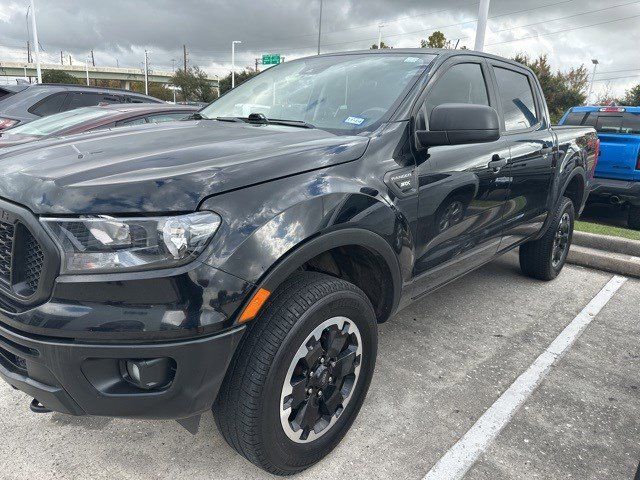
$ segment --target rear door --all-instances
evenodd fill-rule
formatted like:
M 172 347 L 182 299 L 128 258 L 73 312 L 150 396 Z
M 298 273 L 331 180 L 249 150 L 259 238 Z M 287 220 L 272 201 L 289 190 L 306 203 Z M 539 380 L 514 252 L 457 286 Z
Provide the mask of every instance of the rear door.
M 502 128 L 502 137 L 509 145 L 509 162 L 503 174 L 510 179 L 510 186 L 503 219 L 504 225 L 504 235 L 500 248 L 504 250 L 532 236 L 541 230 L 548 214 L 552 186 L 557 159 L 556 139 L 547 120 L 546 107 L 536 79 L 528 70 L 512 64 L 498 61 L 490 60 L 491 72 L 495 79 L 501 114 Z

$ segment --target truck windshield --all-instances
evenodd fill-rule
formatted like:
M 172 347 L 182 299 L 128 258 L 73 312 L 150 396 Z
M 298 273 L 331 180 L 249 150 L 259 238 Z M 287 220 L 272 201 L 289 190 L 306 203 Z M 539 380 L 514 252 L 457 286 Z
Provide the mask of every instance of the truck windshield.
M 262 114 L 269 119 L 303 122 L 322 129 L 350 133 L 370 128 L 387 113 L 406 88 L 410 87 L 417 78 L 434 59 L 436 55 L 426 54 L 386 54 L 372 54 L 311 57 L 293 61 L 276 66 L 247 81 L 208 106 L 199 113 L 208 119 L 236 117 L 246 118 L 251 114 Z
M 24 125 L 18 126 L 3 132 L 3 135 L 19 134 L 33 136 L 45 136 L 61 132 L 66 129 L 80 124 L 87 121 L 113 115 L 115 111 L 97 107 L 86 107 L 51 115 L 38 119 Z

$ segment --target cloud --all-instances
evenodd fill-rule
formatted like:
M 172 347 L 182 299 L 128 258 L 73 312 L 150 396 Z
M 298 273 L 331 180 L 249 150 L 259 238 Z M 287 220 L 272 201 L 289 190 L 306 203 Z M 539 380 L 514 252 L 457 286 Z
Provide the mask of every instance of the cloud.
M 232 2 L 219 0 L 61 0 L 51 1 L 37 0 L 40 41 L 45 50 L 44 57 L 50 61 L 59 61 L 60 50 L 82 62 L 93 48 L 97 64 L 140 67 L 144 48 L 150 51 L 151 68 L 168 69 L 182 65 L 182 44 L 187 45 L 190 62 L 220 75 L 226 74 L 230 68 L 231 40 L 242 40 L 236 56 L 238 65 L 249 66 L 263 53 L 280 53 L 289 59 L 316 53 L 319 0 L 236 0 Z M 591 58 L 599 58 L 601 73 L 597 75 L 596 92 L 610 87 L 617 94 L 640 81 L 640 32 L 637 28 L 640 12 L 640 2 L 628 0 L 528 0 L 524 1 L 492 0 L 486 41 L 489 52 L 507 57 L 522 52 L 535 56 L 546 52 L 555 68 L 566 69 L 584 64 L 591 68 Z M 326 52 L 367 48 L 377 40 L 379 23 L 384 23 L 382 30 L 384 42 L 395 47 L 415 47 L 434 30 L 440 29 L 452 40 L 460 39 L 460 45 L 473 46 L 478 0 L 324 0 L 322 50 Z M 26 25 L 25 16 L 28 1 L 0 0 L 0 59 L 16 60 L 25 58 Z

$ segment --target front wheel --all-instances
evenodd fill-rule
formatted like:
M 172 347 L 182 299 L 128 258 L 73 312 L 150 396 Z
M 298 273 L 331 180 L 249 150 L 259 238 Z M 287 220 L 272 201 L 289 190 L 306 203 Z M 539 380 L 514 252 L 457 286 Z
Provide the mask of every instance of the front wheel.
M 353 284 L 324 274 L 305 272 L 296 275 L 284 283 L 274 294 L 260 315 L 252 322 L 233 360 L 214 407 L 216 422 L 225 439 L 238 452 L 258 466 L 274 474 L 288 475 L 301 471 L 319 461 L 337 445 L 351 426 L 363 402 L 373 374 L 377 349 L 377 322 L 371 303 L 364 293 Z
M 527 275 L 538 279 L 547 281 L 555 279 L 563 268 L 567 258 L 572 240 L 575 218 L 575 210 L 572 201 L 563 196 L 552 218 L 551 224 L 544 236 L 537 240 L 526 243 L 521 246 L 519 253 L 521 270 Z

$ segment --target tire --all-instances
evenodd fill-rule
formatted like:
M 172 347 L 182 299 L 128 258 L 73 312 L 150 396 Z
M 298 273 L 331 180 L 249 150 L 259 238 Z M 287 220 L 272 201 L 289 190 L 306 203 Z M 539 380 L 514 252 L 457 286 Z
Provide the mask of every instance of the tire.
M 630 229 L 640 230 L 640 206 L 630 205 L 628 215 L 628 225 Z
M 286 281 L 272 296 L 258 317 L 252 321 L 233 359 L 213 408 L 218 428 L 230 446 L 260 468 L 277 475 L 290 475 L 306 469 L 326 456 L 341 440 L 353 423 L 365 398 L 373 374 L 377 350 L 377 324 L 373 306 L 364 293 L 352 283 L 326 275 L 313 272 L 301 272 Z M 301 390 L 307 399 L 300 404 L 313 411 L 309 405 L 320 405 L 320 411 L 327 411 L 339 393 L 349 392 L 329 422 L 319 433 L 300 428 L 295 420 L 307 418 L 301 413 L 304 407 L 297 408 L 299 415 L 292 421 L 296 409 L 283 407 L 296 401 L 291 387 L 291 395 L 286 396 L 288 386 L 294 385 L 294 381 L 307 382 Z M 342 352 L 334 357 L 331 348 L 315 361 L 309 360 L 318 345 L 333 344 L 328 338 L 347 337 Z M 333 382 L 342 385 L 340 389 L 332 385 L 330 372 L 336 372 L 347 357 L 353 359 L 350 373 Z M 320 426 L 330 416 L 326 415 L 313 425 Z M 314 387 L 312 395 L 307 388 L 312 382 Z M 322 325 L 338 321 L 327 328 Z M 317 366 L 307 368 L 307 362 Z M 324 398 L 319 397 L 324 387 Z M 344 322 L 341 331 L 338 322 Z M 298 358 L 301 352 L 307 356 Z
M 526 243 L 520 246 L 519 256 L 521 269 L 524 274 L 540 280 L 549 281 L 556 278 L 564 266 L 572 240 L 575 217 L 575 210 L 572 201 L 566 197 L 562 197 L 555 211 L 550 225 L 543 237 L 537 240 Z M 559 255 L 556 246 L 560 245 L 555 242 L 559 242 L 563 245 Z M 560 231 L 561 222 L 564 227 Z

